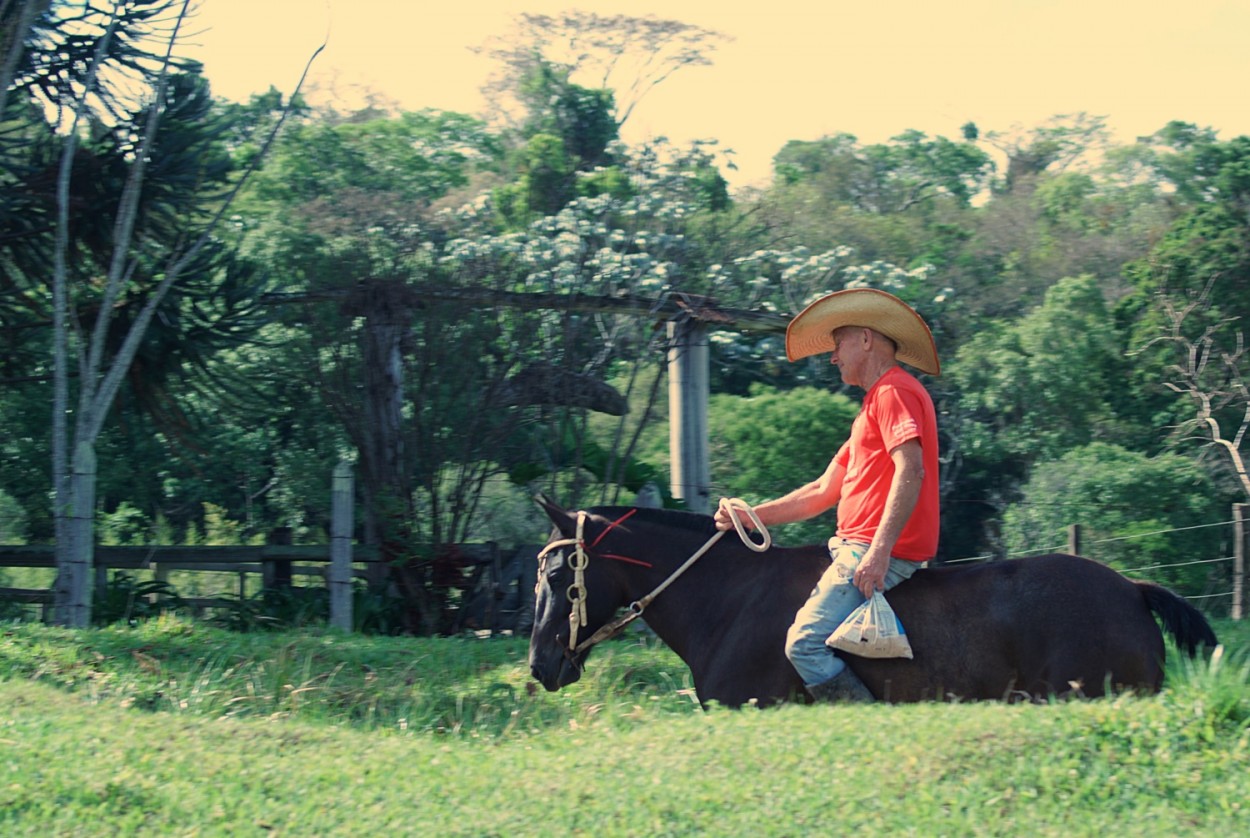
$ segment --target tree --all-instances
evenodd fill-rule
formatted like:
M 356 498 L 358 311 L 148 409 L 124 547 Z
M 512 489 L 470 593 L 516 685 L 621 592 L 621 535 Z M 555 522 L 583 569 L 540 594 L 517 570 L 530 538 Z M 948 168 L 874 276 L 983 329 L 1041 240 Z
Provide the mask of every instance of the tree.
M 993 166 L 987 154 L 968 142 L 957 143 L 943 137 L 929 138 L 924 132 L 909 130 L 885 143 L 859 147 L 854 136 L 839 134 L 812 142 L 789 141 L 774 158 L 774 172 L 783 184 L 813 183 L 825 199 L 849 205 L 862 212 L 877 214 L 903 213 L 915 206 L 946 196 L 963 208 L 987 185 Z
M 51 123 L 64 128 L 73 117 L 74 102 L 80 98 L 101 119 L 117 118 L 133 107 L 136 87 L 143 88 L 160 69 L 161 57 L 150 50 L 150 43 L 164 34 L 170 10 L 177 7 L 168 0 L 136 0 L 128 3 L 80 4 L 62 0 L 10 0 L 0 5 L 0 82 L 5 83 L 0 105 L 25 100 L 51 111 Z M 170 66 L 177 71 L 193 71 L 193 65 L 170 56 Z
M 1098 278 L 1109 304 L 1117 305 L 1134 290 L 1122 268 L 1158 242 L 1176 215 L 1170 204 L 1176 193 L 1130 148 L 1106 148 L 1096 133 L 1087 141 L 1081 131 L 1064 137 L 1064 117 L 1056 117 L 1051 124 L 1026 134 L 1019 132 L 1014 142 L 1025 148 L 1040 144 L 1050 151 L 1034 158 L 1051 160 L 1041 171 L 1018 167 L 1016 175 L 1028 188 L 994 188 L 985 203 L 960 217 L 958 227 L 945 222 L 933 226 L 932 238 L 936 264 L 960 300 L 959 322 L 951 324 L 960 337 L 978 332 L 986 320 L 1019 317 L 1041 302 L 1048 288 L 1064 277 L 1088 275 Z M 1003 144 L 1008 154 L 1015 147 Z
M 287 295 L 301 303 L 286 319 L 302 336 L 288 347 L 304 354 L 303 398 L 318 400 L 334 413 L 359 462 L 364 541 L 380 548 L 386 578 L 373 581 L 398 584 L 410 607 L 407 629 L 420 634 L 444 630 L 455 574 L 446 567 L 448 546 L 458 543 L 471 528 L 478 491 L 497 470 L 508 434 L 507 411 L 474 410 L 515 369 L 516 359 L 503 355 L 510 338 L 500 335 L 497 316 L 471 318 L 455 303 L 430 299 L 428 290 L 461 286 L 479 270 L 449 257 L 458 217 L 452 196 L 458 192 L 467 200 L 470 179 L 488 175 L 497 155 L 497 141 L 479 121 L 453 113 L 427 111 L 363 119 L 314 118 L 286 136 L 243 207 L 253 226 L 247 234 L 247 251 L 284 276 Z M 504 265 L 497 280 L 506 283 L 514 272 Z
M 6 113 L 9 92 L 14 77 L 28 49 L 27 41 L 37 22 L 48 10 L 52 0 L 40 0 L 24 2 L 7 2 L 0 6 L 0 114 Z
M 814 141 L 790 141 L 774 158 L 774 181 L 751 210 L 778 235 L 816 250 L 852 249 L 863 262 L 886 262 L 915 269 L 929 264 L 949 277 L 943 285 L 951 285 L 961 271 L 958 261 L 975 231 L 972 198 L 986 191 L 993 169 L 989 156 L 972 143 L 930 137 L 919 131 L 907 131 L 886 143 L 862 145 L 850 134 L 831 135 Z
M 204 502 L 212 502 L 261 530 L 266 529 L 263 496 L 277 497 L 268 486 L 271 478 L 262 474 L 287 437 L 265 436 L 282 419 L 256 410 L 256 404 L 272 409 L 274 360 L 259 365 L 238 352 L 248 340 L 278 341 L 272 314 L 257 299 L 279 277 L 258 272 L 257 265 L 232 250 L 233 224 L 208 243 L 156 310 L 97 440 L 97 507 L 102 515 L 128 500 L 152 523 L 181 532 L 201 516 Z M 47 184 L 36 165 L 14 160 L 19 186 L 3 195 L 26 201 L 27 209 L 3 221 L 1 281 L 9 307 L 0 317 L 5 348 L 0 365 L 4 421 L 13 454 L 0 458 L 0 482 L 25 506 L 31 540 L 53 543 L 47 468 L 30 468 L 31 463 L 51 461 L 47 414 L 51 378 L 52 305 L 45 267 L 52 262 L 52 242 L 45 209 L 55 205 L 55 177 Z M 284 109 L 281 96 L 249 114 L 246 106 L 224 106 L 211 100 L 201 78 L 173 76 L 174 94 L 162 121 L 160 150 L 149 170 L 140 204 L 140 237 L 173 241 L 201 223 L 195 214 L 245 166 L 253 161 L 264 138 L 253 126 L 262 121 L 268 131 Z M 124 156 L 113 133 L 101 131 L 80 145 L 71 191 L 73 323 L 93 324 L 100 300 L 93 277 L 109 259 L 118 191 L 125 180 Z M 111 355 L 119 349 L 156 282 L 146 263 L 134 272 L 130 288 L 114 305 L 104 349 Z M 42 148 L 28 143 L 26 161 L 44 158 L 55 173 L 56 139 L 49 134 Z M 236 138 L 252 132 L 255 141 L 245 149 Z M 246 424 L 232 428 L 230 419 L 243 411 Z M 317 472 L 319 488 L 331 464 Z M 156 245 L 147 243 L 146 253 L 157 254 Z
M 492 102 L 492 118 L 509 124 L 513 148 L 508 161 L 516 176 L 494 196 L 502 215 L 515 230 L 541 216 L 553 214 L 576 196 L 589 196 L 627 188 L 614 147 L 622 127 L 645 94 L 683 67 L 708 64 L 720 34 L 679 22 L 626 16 L 601 17 L 592 13 L 570 12 L 555 16 L 522 14 L 512 36 L 494 40 L 481 50 L 502 65 L 484 91 Z
M 204 240 L 186 247 L 177 245 L 156 263 L 163 277 L 158 279 L 112 359 L 106 358 L 106 342 L 116 302 L 125 293 L 141 264 L 129 250 L 138 230 L 141 240 L 140 195 L 149 164 L 156 158 L 157 132 L 167 99 L 169 58 L 188 4 L 184 3 L 168 42 L 169 46 L 155 83 L 155 100 L 130 123 L 142 126 L 139 145 L 125 150 L 134 156 L 119 203 L 119 210 L 112 236 L 113 249 L 94 327 L 78 349 L 78 394 L 72 438 L 68 433 L 69 397 L 69 296 L 67 262 L 69 243 L 69 192 L 79 121 L 85 117 L 84 102 L 94 85 L 90 75 L 74 108 L 74 117 L 65 144 L 57 187 L 57 219 L 53 288 L 55 381 L 52 429 L 53 433 L 54 513 L 57 523 L 58 576 L 55 591 L 59 623 L 77 628 L 90 624 L 92 531 L 95 510 L 96 440 L 153 315 L 174 282 L 198 257 Z M 100 43 L 107 45 L 110 34 L 107 30 Z
M 522 103 L 526 118 L 547 110 L 547 103 L 536 101 L 533 94 L 546 88 L 531 85 L 535 77 L 560 78 L 561 84 L 573 84 L 572 75 L 589 80 L 589 91 L 613 91 L 613 117 L 617 130 L 625 124 L 636 107 L 648 93 L 684 67 L 711 65 L 711 55 L 727 37 L 711 30 L 673 20 L 617 15 L 606 17 L 583 11 L 570 11 L 555 15 L 523 14 L 518 17 L 513 35 L 493 40 L 480 50 L 503 65 L 495 78 L 486 86 L 487 97 L 495 102 L 495 114 L 503 116 L 517 113 L 509 101 Z M 555 107 L 568 107 L 558 96 Z
M 1098 285 L 1092 276 L 1063 280 L 1048 291 L 1044 304 L 1011 326 L 979 334 L 961 348 L 949 370 L 964 394 L 973 423 L 995 430 L 1000 445 L 1013 454 L 1032 459 L 1054 458 L 1071 448 L 1116 435 L 1115 401 L 1110 396 L 1116 380 L 1123 374 L 1122 343 Z
M 1139 292 L 1138 304 L 1146 303 L 1160 290 L 1196 297 L 1202 295 L 1212 277 L 1219 277 L 1222 297 L 1218 302 L 1225 315 L 1250 316 L 1250 236 L 1250 137 L 1238 137 L 1226 142 L 1216 142 L 1211 134 L 1183 124 L 1172 123 L 1157 136 L 1170 144 L 1171 152 L 1151 148 L 1148 157 L 1160 177 L 1182 198 L 1180 214 L 1147 255 L 1130 263 L 1127 273 Z
M 1106 443 L 1095 443 L 1069 451 L 1057 460 L 1040 464 L 1022 487 L 1020 500 L 1004 512 L 1004 544 L 1009 551 L 1062 552 L 1068 524 L 1082 524 L 1087 554 L 1123 571 L 1141 570 L 1141 575 L 1193 596 L 1209 592 L 1209 581 L 1224 578 L 1214 565 L 1190 563 L 1222 554 L 1220 531 L 1202 526 L 1226 518 L 1228 501 L 1202 466 L 1182 456 L 1167 453 L 1151 456 Z
M 851 425 L 860 406 L 847 396 L 809 387 L 781 391 L 756 384 L 747 397 L 714 395 L 709 406 L 709 427 L 712 440 L 713 482 L 723 496 L 742 497 L 752 504 L 782 495 L 820 476 L 842 443 L 849 437 Z M 792 545 L 825 542 L 836 527 L 829 515 L 820 520 L 792 525 L 773 533 L 775 541 L 783 539 Z
M 1107 307 L 1097 279 L 1087 276 L 1062 280 L 1047 292 L 1045 302 L 1018 320 L 992 324 L 958 347 L 944 368 L 943 386 L 951 388 L 944 402 L 944 486 L 958 502 L 944 505 L 943 548 L 950 555 L 967 555 L 998 548 L 994 532 L 985 530 L 1014 498 L 1018 488 L 1036 464 L 1057 459 L 1070 450 L 1097 441 L 1116 443 L 1153 436 L 1146 430 L 1134 431 L 1137 415 L 1130 415 L 1124 380 L 1128 366 L 1123 357 L 1124 339 Z
M 1008 163 L 1002 186 L 1002 191 L 1011 192 L 1017 190 L 1031 191 L 1036 180 L 1043 172 L 1063 172 L 1079 160 L 1104 146 L 1107 142 L 1106 117 L 1079 113 L 1053 116 L 1046 124 L 1027 130 L 1017 126 L 1008 131 L 989 131 L 983 140 L 1007 156 Z
M 90 620 L 90 573 L 95 505 L 95 447 L 117 397 L 171 288 L 186 277 L 214 271 L 221 251 L 210 243 L 210 233 L 229 202 L 221 193 L 230 170 L 229 161 L 213 145 L 206 85 L 193 73 L 178 73 L 173 51 L 190 4 L 159 0 L 80 9 L 60 4 L 48 8 L 27 33 L 24 57 L 16 61 L 11 90 L 24 94 L 25 129 L 37 136 L 60 129 L 51 200 L 30 189 L 16 194 L 43 213 L 44 225 L 18 228 L 16 258 L 8 261 L 6 283 L 25 292 L 24 301 L 38 300 L 44 267 L 29 257 L 43 251 L 51 264 L 52 376 L 52 468 L 58 566 L 56 601 L 58 622 L 76 627 Z M 90 211 L 75 202 L 74 183 L 84 183 L 107 199 L 93 202 Z M 32 167 L 10 166 L 7 177 L 32 184 Z M 146 52 L 158 37 L 166 45 L 159 53 Z M 137 84 L 151 92 L 151 99 L 137 98 Z M 194 313 L 192 308 L 163 309 L 173 315 Z M 2 213 L 7 221 L 17 216 L 9 202 Z M 44 141 L 34 151 L 46 154 L 53 144 Z M 51 117 L 43 124 L 30 116 L 43 112 Z M 84 164 L 94 168 L 94 177 L 84 179 Z M 100 211 L 115 200 L 115 212 Z M 70 411 L 71 389 L 77 406 Z

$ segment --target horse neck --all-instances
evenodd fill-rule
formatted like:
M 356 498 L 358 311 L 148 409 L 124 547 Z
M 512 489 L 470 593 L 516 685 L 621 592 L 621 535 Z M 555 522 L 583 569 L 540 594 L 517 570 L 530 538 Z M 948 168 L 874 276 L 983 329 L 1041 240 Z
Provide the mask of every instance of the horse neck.
M 778 549 L 762 554 L 750 553 L 731 532 L 692 565 L 644 610 L 642 618 L 651 628 L 696 674 L 703 656 L 714 647 L 716 639 L 725 633 L 730 623 L 740 620 L 758 621 L 769 618 L 778 607 L 785 608 L 790 585 L 786 559 L 777 557 Z M 651 592 L 702 546 L 702 542 L 687 545 L 684 540 L 676 542 L 681 546 L 666 551 L 663 562 L 652 573 L 634 575 L 627 585 L 633 601 Z M 794 615 L 795 605 L 786 616 L 787 621 Z M 804 592 L 810 591 L 811 584 L 805 582 Z

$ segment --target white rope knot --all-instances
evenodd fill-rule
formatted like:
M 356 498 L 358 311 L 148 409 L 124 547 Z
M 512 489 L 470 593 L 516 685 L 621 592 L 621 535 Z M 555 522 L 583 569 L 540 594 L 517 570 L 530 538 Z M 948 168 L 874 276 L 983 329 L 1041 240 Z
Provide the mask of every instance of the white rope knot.
M 756 552 L 766 552 L 771 546 L 771 535 L 751 506 L 741 499 L 736 498 L 721 498 L 719 502 L 719 508 L 726 511 L 741 541 L 749 548 Z M 741 513 L 745 513 L 761 536 L 762 541 L 758 544 L 749 536 L 741 519 Z

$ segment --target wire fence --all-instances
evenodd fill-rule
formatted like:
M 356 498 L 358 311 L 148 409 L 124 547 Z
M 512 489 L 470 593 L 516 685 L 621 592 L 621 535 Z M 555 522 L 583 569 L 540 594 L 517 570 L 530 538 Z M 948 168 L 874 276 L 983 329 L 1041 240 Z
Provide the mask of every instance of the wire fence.
M 1061 543 L 1039 547 L 1034 547 L 995 554 L 991 553 L 946 560 L 942 562 L 943 567 L 1006 559 L 1015 559 L 1060 552 L 1076 552 L 1091 558 L 1100 559 L 1098 547 L 1102 546 L 1180 533 L 1217 528 L 1233 528 L 1234 534 L 1230 540 L 1235 544 L 1238 540 L 1238 525 L 1243 523 L 1236 517 L 1236 508 L 1233 519 L 1209 523 L 1089 539 L 1072 536 L 1075 525 L 1069 527 L 1068 537 Z M 1229 589 L 1212 592 L 1181 591 L 1187 599 L 1203 602 L 1205 607 L 1216 607 L 1227 601 L 1227 612 L 1236 620 L 1245 613 L 1244 565 L 1247 547 L 1244 543 L 1236 545 L 1237 554 L 1136 566 L 1127 566 L 1117 562 L 1117 570 L 1131 577 L 1140 578 L 1145 575 L 1188 567 L 1207 565 L 1232 565 L 1231 570 L 1214 581 L 1228 580 Z M 8 516 L 0 512 L 0 523 Z M 1074 549 L 1074 541 L 1080 542 Z
M 1097 546 L 1192 531 L 1215 528 L 1234 528 L 1233 542 L 1246 539 L 1237 529 L 1242 521 L 1236 517 L 1224 521 L 1084 540 L 1074 536 L 1070 526 L 1068 538 L 1064 542 L 1051 546 L 1030 548 L 995 554 L 985 554 L 942 561 L 942 566 L 967 564 L 1006 559 L 1015 559 L 1061 552 L 1077 552 L 1090 558 L 1099 558 Z M 1194 566 L 1232 564 L 1232 569 L 1228 576 L 1232 582 L 1229 590 L 1197 594 L 1186 593 L 1186 599 L 1210 602 L 1214 600 L 1228 599 L 1230 615 L 1235 619 L 1240 619 L 1244 610 L 1243 603 L 1238 601 L 1244 597 L 1244 562 L 1247 546 L 1243 543 L 1236 545 L 1237 554 L 1172 562 L 1164 562 L 1140 566 L 1116 568 L 1127 576 L 1140 577 L 1148 573 Z M 1074 541 L 1081 546 L 1074 550 Z

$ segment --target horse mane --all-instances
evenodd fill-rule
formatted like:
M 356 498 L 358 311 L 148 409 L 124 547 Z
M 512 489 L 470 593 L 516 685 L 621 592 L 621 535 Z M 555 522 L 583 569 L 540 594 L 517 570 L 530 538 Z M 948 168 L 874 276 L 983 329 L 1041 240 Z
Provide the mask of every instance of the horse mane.
M 709 537 L 716 532 L 714 520 L 711 516 L 683 510 L 650 508 L 646 507 L 609 506 L 591 508 L 587 511 L 614 521 L 631 509 L 636 510 L 631 517 L 631 521 L 644 522 L 654 525 L 684 530 Z M 629 520 L 623 525 L 628 526 Z

